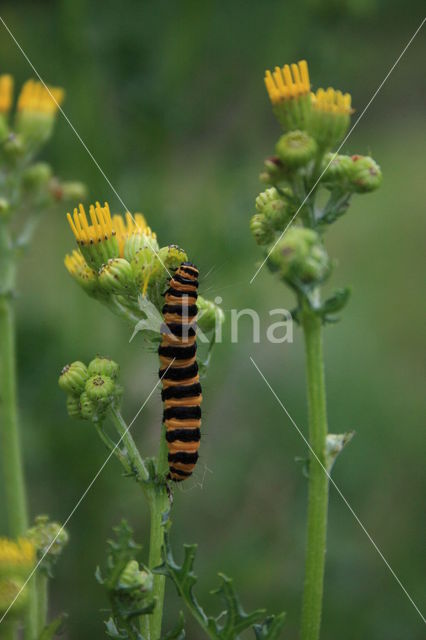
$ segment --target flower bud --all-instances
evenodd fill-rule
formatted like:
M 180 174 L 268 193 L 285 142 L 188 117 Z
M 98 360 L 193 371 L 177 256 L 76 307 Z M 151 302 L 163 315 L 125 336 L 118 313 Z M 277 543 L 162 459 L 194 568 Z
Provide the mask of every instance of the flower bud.
M 69 536 L 63 526 L 56 522 L 49 520 L 48 516 L 41 515 L 36 517 L 34 526 L 28 530 L 27 535 L 28 539 L 32 542 L 35 547 L 39 557 L 43 557 L 47 556 L 56 557 L 62 553 L 64 546 L 69 542 Z
M 72 418 L 76 418 L 77 419 L 81 418 L 80 401 L 80 397 L 73 395 L 68 395 L 66 402 L 66 406 L 68 415 Z
M 50 190 L 53 197 L 58 201 L 80 202 L 86 200 L 88 196 L 88 191 L 87 187 L 84 183 L 76 181 L 69 181 L 61 182 L 57 179 L 50 182 Z
M 281 136 L 276 146 L 276 152 L 283 165 L 292 169 L 296 169 L 309 163 L 314 157 L 317 152 L 317 144 L 313 138 L 304 131 L 295 130 Z
M 114 381 L 109 376 L 103 375 L 97 375 L 89 378 L 86 383 L 85 390 L 89 399 L 93 402 L 107 403 L 113 398 L 115 389 Z
M 109 358 L 104 356 L 98 356 L 89 363 L 88 368 L 88 373 L 90 377 L 95 376 L 107 376 L 114 380 L 117 378 L 119 371 L 119 366 L 116 362 Z
M 302 60 L 296 64 L 286 65 L 282 68 L 276 67 L 272 73 L 268 70 L 265 75 L 265 83 L 268 94 L 272 104 L 274 113 L 284 129 L 290 130 L 301 129 L 305 129 L 309 117 L 311 105 L 310 88 L 310 82 L 308 68 L 306 61 Z
M 255 214 L 250 221 L 250 229 L 253 236 L 255 240 L 258 245 L 263 246 L 271 244 L 274 239 L 275 235 L 274 230 L 269 222 L 266 218 L 264 214 Z
M 145 570 L 140 570 L 138 562 L 135 560 L 130 560 L 120 575 L 117 587 L 119 589 L 123 589 L 127 591 L 149 592 L 152 591 L 153 585 L 153 577 L 152 573 Z
M 23 187 L 28 191 L 38 190 L 46 185 L 52 175 L 52 169 L 49 164 L 42 162 L 38 162 L 28 167 L 24 172 L 22 178 Z
M 66 392 L 75 395 L 79 395 L 84 390 L 86 382 L 88 378 L 88 373 L 86 365 L 78 360 L 69 365 L 65 365 L 61 372 L 58 382 L 60 388 Z
M 368 156 L 363 156 L 355 155 L 351 157 L 352 163 L 349 174 L 349 178 L 352 190 L 358 193 L 365 193 L 373 191 L 381 185 L 382 179 L 381 169 L 374 159 Z
M 97 408 L 96 403 L 89 399 L 88 394 L 84 391 L 80 397 L 80 412 L 82 420 L 88 420 L 90 421 L 96 417 L 97 412 Z
M 268 157 L 264 162 L 264 169 L 260 176 L 260 181 L 266 184 L 273 185 L 280 183 L 288 178 L 288 167 L 284 166 L 280 159 L 276 156 Z
M 323 171 L 324 173 L 322 179 L 325 185 L 334 188 L 338 186 L 344 189 L 348 187 L 348 180 L 352 166 L 352 160 L 350 156 L 344 155 L 338 155 L 331 152 L 326 154 L 325 155 L 323 161 Z
M 99 269 L 99 283 L 104 291 L 110 293 L 123 294 L 128 292 L 135 288 L 135 284 L 132 267 L 128 261 L 122 258 L 111 258 Z
M 291 215 L 288 202 L 275 188 L 270 188 L 260 194 L 256 199 L 256 210 L 265 216 L 266 225 L 275 231 L 282 231 L 290 219 Z M 285 192 L 288 196 L 291 193 L 289 189 L 284 189 Z
M 67 218 L 79 246 L 81 252 L 87 263 L 93 270 L 97 271 L 112 258 L 118 258 L 120 253 L 119 244 L 112 221 L 108 203 L 102 207 L 98 201 L 95 205 L 90 205 L 89 209 L 90 225 L 84 207 L 80 204 L 78 210 L 75 208 L 72 216 L 68 213 Z
M 284 278 L 294 282 L 302 282 L 308 284 L 315 282 L 321 281 L 328 275 L 330 267 L 328 255 L 323 247 L 320 236 L 315 231 L 301 227 L 292 227 L 286 233 L 273 250 L 268 259 L 271 269 L 277 271 Z
M 225 318 L 223 310 L 213 302 L 204 298 L 200 295 L 197 300 L 198 313 L 197 324 L 203 333 L 208 333 L 215 330 L 217 328 L 223 323 Z
M 66 255 L 64 262 L 66 268 L 75 281 L 89 294 L 94 294 L 98 287 L 98 278 L 97 274 L 93 269 L 89 267 L 80 251 L 74 250 L 71 255 Z
M 148 281 L 145 274 L 143 276 L 144 285 L 143 294 L 148 290 L 148 298 L 160 309 L 163 303 L 162 295 L 166 287 L 169 275 L 184 262 L 188 260 L 188 257 L 184 250 L 175 245 L 170 245 L 159 249 L 158 254 L 153 256 L 153 262 L 150 268 Z
M 1 149 L 6 159 L 12 162 L 15 162 L 23 158 L 26 152 L 26 147 L 23 138 L 18 134 L 10 133 L 8 137 L 4 142 Z

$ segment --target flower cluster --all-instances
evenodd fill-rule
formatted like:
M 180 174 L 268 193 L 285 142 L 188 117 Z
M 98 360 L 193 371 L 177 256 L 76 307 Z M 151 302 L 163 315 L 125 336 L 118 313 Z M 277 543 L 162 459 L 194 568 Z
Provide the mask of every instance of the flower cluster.
M 58 382 L 59 386 L 67 395 L 67 410 L 70 417 L 97 422 L 102 420 L 109 406 L 120 401 L 122 393 L 122 388 L 117 382 L 119 370 L 119 365 L 109 358 L 102 356 L 97 356 L 87 366 L 82 362 L 76 361 L 63 367 Z
M 36 550 L 34 545 L 28 538 L 21 538 L 16 541 L 5 538 L 0 538 L 0 615 L 4 613 L 11 607 L 9 614 L 19 617 L 26 605 L 28 600 L 28 591 L 26 582 L 35 565 L 36 557 Z
M 268 266 L 293 288 L 304 293 L 322 283 L 331 272 L 331 264 L 323 244 L 323 234 L 327 226 L 346 212 L 352 194 L 372 192 L 380 186 L 382 178 L 380 167 L 370 156 L 341 155 L 331 150 L 343 141 L 348 131 L 353 110 L 351 95 L 332 88 L 312 90 L 307 61 L 301 62 L 276 69 L 272 72 L 266 70 L 265 85 L 275 114 L 284 131 L 276 143 L 274 155 L 266 159 L 259 179 L 269 187 L 256 198 L 256 212 L 251 219 L 250 227 L 256 243 L 265 248 Z M 317 195 L 322 188 L 329 194 L 325 206 L 319 205 Z
M 151 230 L 142 214 L 126 212 L 124 216 L 117 214 L 112 215 L 108 203 L 103 206 L 98 202 L 90 206 L 88 216 L 82 204 L 71 213 L 67 214 L 68 221 L 77 242 L 78 248 L 64 258 L 66 268 L 75 281 L 89 294 L 105 304 L 116 313 L 126 318 L 133 323 L 141 318 L 146 318 L 141 300 L 148 300 L 160 313 L 164 303 L 163 294 L 171 275 L 180 264 L 188 260 L 188 256 L 184 250 L 175 245 L 160 247 L 155 233 Z M 221 313 L 214 304 L 199 297 L 198 304 L 205 312 L 199 315 L 199 325 L 202 330 L 211 331 L 212 305 L 215 309 L 215 318 Z M 159 339 L 159 334 L 152 338 Z
M 39 562 L 38 570 L 42 570 L 50 576 L 52 575 L 52 569 L 62 552 L 69 539 L 68 533 L 63 526 L 56 522 L 49 520 L 48 516 L 41 515 L 36 517 L 34 524 L 27 532 L 27 537 L 32 543 L 36 551 Z

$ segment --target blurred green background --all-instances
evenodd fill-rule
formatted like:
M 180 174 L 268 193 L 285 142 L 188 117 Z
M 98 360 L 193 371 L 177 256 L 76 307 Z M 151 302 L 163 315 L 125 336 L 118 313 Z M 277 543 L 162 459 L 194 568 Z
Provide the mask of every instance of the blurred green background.
M 268 345 L 265 336 L 269 308 L 294 306 L 290 294 L 264 269 L 252 285 L 248 284 L 260 255 L 248 230 L 263 158 L 271 153 L 279 131 L 263 88 L 263 69 L 307 57 L 314 87 L 331 85 L 351 92 L 359 115 L 421 21 L 422 3 L 375 0 L 333 0 L 240 2 L 158 1 L 87 2 L 78 0 L 32 2 L 3 0 L 1 15 L 45 81 L 66 87 L 65 112 L 130 210 L 143 210 L 162 243 L 183 245 L 203 274 L 201 294 L 222 297 L 224 309 L 252 307 L 262 316 L 262 343 L 253 345 L 249 320 L 242 321 L 239 344 L 230 344 L 228 323 L 225 342 L 217 347 L 204 386 L 204 434 L 197 480 L 175 491 L 173 540 L 177 550 L 183 542 L 198 542 L 199 596 L 218 611 L 214 597 L 209 595 L 219 569 L 233 577 L 245 606 L 288 611 L 285 638 L 297 638 L 303 576 L 306 481 L 294 459 L 305 454 L 304 443 L 250 363 L 252 354 L 297 423 L 306 431 L 303 347 L 297 328 L 294 344 Z M 424 458 L 421 287 L 423 271 L 421 235 L 424 230 L 424 81 L 425 37 L 419 34 L 346 144 L 346 152 L 372 153 L 383 169 L 384 183 L 376 194 L 355 198 L 349 213 L 332 228 L 326 244 L 338 262 L 331 285 L 353 285 L 353 296 L 341 322 L 326 329 L 326 362 L 330 431 L 356 430 L 356 436 L 335 466 L 334 479 L 415 601 L 422 607 L 424 531 Z M 22 261 L 17 305 L 21 418 L 32 515 L 43 512 L 64 521 L 105 458 L 105 450 L 87 424 L 68 420 L 56 377 L 64 363 L 76 359 L 88 360 L 98 352 L 120 361 L 125 389 L 124 414 L 131 419 L 156 382 L 157 357 L 136 340 L 129 345 L 129 328 L 79 291 L 63 268 L 63 256 L 74 244 L 62 210 L 42 222 L 35 242 Z M 337 493 L 331 489 L 323 631 L 323 639 L 417 640 L 424 637 L 422 621 Z M 103 562 L 105 540 L 122 517 L 129 519 L 140 542 L 147 540 L 147 512 L 138 487 L 120 475 L 119 464 L 112 460 L 69 523 L 71 542 L 58 567 L 52 590 L 53 611 L 71 614 L 66 638 L 102 638 L 107 601 L 94 578 L 95 567 Z M 56 132 L 44 154 L 61 177 L 87 182 L 91 199 L 109 200 L 115 210 L 122 207 L 65 120 L 59 116 Z M 155 453 L 160 428 L 161 402 L 157 393 L 132 428 L 144 453 Z M 34 74 L 20 51 L 0 24 L 1 72 L 12 72 L 20 83 Z M 174 623 L 180 604 L 172 587 L 168 587 L 166 628 Z M 204 636 L 189 623 L 188 638 L 196 640 Z

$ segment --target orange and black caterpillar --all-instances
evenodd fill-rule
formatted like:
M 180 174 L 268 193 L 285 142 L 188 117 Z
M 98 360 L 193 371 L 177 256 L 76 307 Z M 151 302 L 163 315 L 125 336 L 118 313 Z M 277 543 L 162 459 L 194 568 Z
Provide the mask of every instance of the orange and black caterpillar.
M 192 263 L 184 262 L 178 267 L 169 281 L 169 286 L 164 295 L 165 303 L 162 309 L 164 323 L 161 330 L 162 340 L 158 350 L 161 366 L 159 373 L 162 383 L 162 399 L 164 403 L 163 421 L 166 428 L 166 439 L 168 447 L 169 478 L 173 481 L 180 482 L 191 476 L 198 458 L 198 451 L 200 439 L 202 389 L 199 380 L 198 367 L 196 359 L 196 331 L 198 270 Z

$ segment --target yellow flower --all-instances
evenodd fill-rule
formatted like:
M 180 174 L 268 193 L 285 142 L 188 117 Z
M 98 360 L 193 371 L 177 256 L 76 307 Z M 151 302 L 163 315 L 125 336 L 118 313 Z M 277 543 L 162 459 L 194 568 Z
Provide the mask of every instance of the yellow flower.
M 64 98 L 64 92 L 62 88 L 48 87 L 37 81 L 33 80 L 29 80 L 23 85 L 17 101 L 16 128 L 30 148 L 37 147 L 48 139 L 52 132 L 57 111 Z
M 277 66 L 273 72 L 267 70 L 265 74 L 265 85 L 276 116 L 283 127 L 288 130 L 305 129 L 309 115 L 311 103 L 310 94 L 310 82 L 307 62 L 303 60 L 296 64 L 286 65 L 281 68 Z
M 320 88 L 314 93 L 311 94 L 311 98 L 313 109 L 330 113 L 343 114 L 349 114 L 353 113 L 353 109 L 351 107 L 351 96 L 348 92 L 344 94 L 340 91 L 330 87 L 326 90 Z
M 118 214 L 111 216 L 109 206 L 106 202 L 103 207 L 98 202 L 89 208 L 90 223 L 86 215 L 83 205 L 79 204 L 79 209 L 74 209 L 73 215 L 67 214 L 68 221 L 79 245 L 81 251 L 88 265 L 93 269 L 97 271 L 112 258 L 125 258 L 130 262 L 138 250 L 144 248 L 151 249 L 154 254 L 158 249 L 155 233 L 149 228 L 143 215 L 137 212 L 133 217 L 128 211 L 124 218 Z
M 17 107 L 18 112 L 27 111 L 41 112 L 51 114 L 55 114 L 57 110 L 62 103 L 64 98 L 64 89 L 56 87 L 49 87 L 36 80 L 31 79 L 24 83 L 18 98 Z
M 31 570 L 35 563 L 36 551 L 32 542 L 25 538 L 20 538 L 16 541 L 5 538 L 0 538 L 0 575 L 25 575 Z
M 13 92 L 13 79 L 11 75 L 0 75 L 0 113 L 7 114 L 10 110 L 12 104 Z
M 89 293 L 95 291 L 97 287 L 97 275 L 95 271 L 88 266 L 81 252 L 77 250 L 74 250 L 71 255 L 66 255 L 64 260 L 65 266 L 70 275 Z
M 282 68 L 276 67 L 272 74 L 268 69 L 265 74 L 265 85 L 273 106 L 283 101 L 309 94 L 310 90 L 310 82 L 307 62 L 303 60 L 296 64 L 286 65 Z
M 353 112 L 351 105 L 351 95 L 329 87 L 327 90 L 320 88 L 314 93 L 311 94 L 312 109 L 308 128 L 310 133 L 316 140 L 320 147 L 324 149 L 330 149 L 342 140 L 349 126 L 350 120 L 350 116 Z

